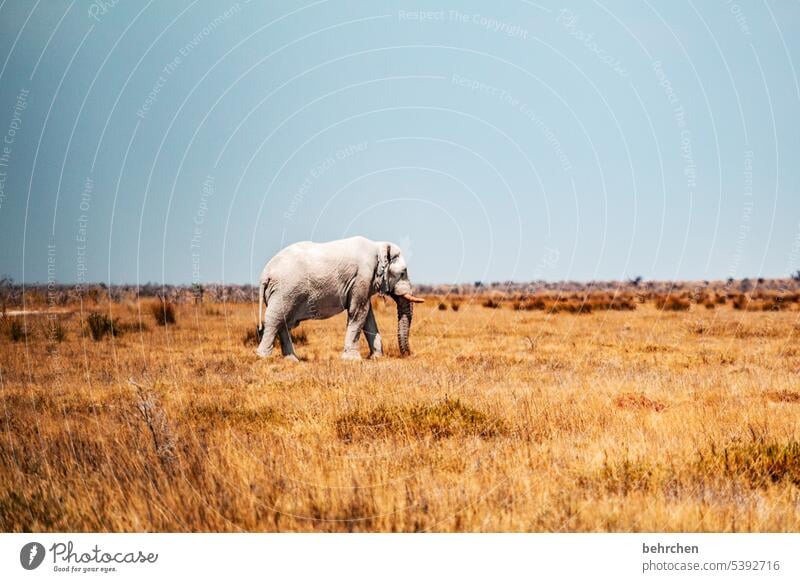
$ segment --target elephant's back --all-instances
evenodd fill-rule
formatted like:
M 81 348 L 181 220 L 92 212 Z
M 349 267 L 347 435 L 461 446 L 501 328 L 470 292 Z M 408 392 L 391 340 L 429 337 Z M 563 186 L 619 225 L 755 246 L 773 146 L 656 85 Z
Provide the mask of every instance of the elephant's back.
M 282 249 L 270 259 L 265 268 L 265 274 L 274 275 L 278 275 L 282 271 L 289 269 L 294 271 L 302 267 L 309 267 L 319 253 L 319 248 L 320 244 L 309 241 L 300 241 L 292 244 Z
M 332 272 L 344 270 L 350 272 L 349 266 L 351 262 L 353 267 L 357 267 L 360 257 L 358 253 L 354 251 L 352 244 L 347 244 L 348 239 L 320 243 L 308 241 L 303 241 L 291 244 L 280 251 L 267 263 L 262 274 L 261 280 L 283 280 L 287 281 L 297 277 L 314 279 L 318 277 L 327 278 L 331 276 Z
M 267 266 L 271 264 L 277 266 L 285 263 L 317 265 L 331 261 L 340 262 L 357 262 L 363 259 L 369 252 L 370 246 L 376 244 L 363 237 L 352 237 L 346 239 L 324 242 L 303 241 L 294 243 L 279 251 L 270 261 Z

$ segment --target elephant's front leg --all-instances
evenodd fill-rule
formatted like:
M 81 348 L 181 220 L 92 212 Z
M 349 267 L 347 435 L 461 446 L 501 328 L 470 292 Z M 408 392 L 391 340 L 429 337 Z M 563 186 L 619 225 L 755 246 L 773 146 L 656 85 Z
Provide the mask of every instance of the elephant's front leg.
M 348 321 L 345 335 L 344 348 L 341 358 L 347 360 L 360 360 L 361 356 L 358 347 L 358 342 L 362 328 L 364 328 L 370 309 L 369 299 L 368 295 L 364 300 L 354 300 L 348 310 Z
M 364 332 L 370 351 L 370 357 L 375 358 L 383 356 L 381 337 L 378 328 L 372 307 L 370 304 L 364 327 Z

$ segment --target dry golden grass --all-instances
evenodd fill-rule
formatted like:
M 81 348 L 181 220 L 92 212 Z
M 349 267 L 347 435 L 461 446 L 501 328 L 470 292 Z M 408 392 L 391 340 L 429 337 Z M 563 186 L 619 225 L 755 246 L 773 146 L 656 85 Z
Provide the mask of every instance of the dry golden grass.
M 24 333 L 1 330 L 0 530 L 7 531 L 781 531 L 800 531 L 800 329 L 797 311 L 707 310 L 701 302 L 687 311 L 659 311 L 651 304 L 637 304 L 635 311 L 594 309 L 589 315 L 481 307 L 480 300 L 442 300 L 454 309 L 441 309 L 433 297 L 415 312 L 410 359 L 397 357 L 394 305 L 375 302 L 389 357 L 379 361 L 343 362 L 338 359 L 344 328 L 343 317 L 301 325 L 307 341 L 297 348 L 304 363 L 257 359 L 244 338 L 255 323 L 253 306 L 214 304 L 175 306 L 177 325 L 156 326 L 147 303 L 110 306 L 117 332 L 94 342 L 86 331 L 86 314 L 59 314 L 58 335 L 43 316 L 26 316 Z

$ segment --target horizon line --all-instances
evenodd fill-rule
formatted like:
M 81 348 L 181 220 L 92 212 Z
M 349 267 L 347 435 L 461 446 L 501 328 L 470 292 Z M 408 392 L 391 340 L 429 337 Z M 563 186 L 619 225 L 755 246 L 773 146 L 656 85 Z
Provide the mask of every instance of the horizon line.
M 630 284 L 638 279 L 638 284 L 653 283 L 684 283 L 688 282 L 723 283 L 749 281 L 763 282 L 774 281 L 800 281 L 797 275 L 790 274 L 782 277 L 753 277 L 749 276 L 737 278 L 733 277 L 708 279 L 648 279 L 641 277 L 630 277 L 623 279 L 562 279 L 556 280 L 540 279 L 518 280 L 479 280 L 443 283 L 419 282 L 413 286 L 461 286 L 465 285 L 476 286 L 542 284 L 580 284 L 587 285 L 597 283 L 615 283 Z M 15 286 L 46 286 L 73 287 L 110 286 L 114 287 L 151 286 L 191 287 L 195 285 L 201 285 L 256 286 L 257 282 L 210 281 L 196 282 L 161 282 L 155 281 L 135 282 L 116 282 L 110 283 L 103 281 L 75 282 L 43 281 L 24 282 L 8 277 L 7 282 Z

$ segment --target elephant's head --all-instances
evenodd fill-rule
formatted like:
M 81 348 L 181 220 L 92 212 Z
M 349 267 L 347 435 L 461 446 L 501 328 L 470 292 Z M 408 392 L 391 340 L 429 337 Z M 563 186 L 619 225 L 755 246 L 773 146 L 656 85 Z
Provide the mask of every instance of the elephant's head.
M 377 265 L 375 277 L 375 285 L 379 293 L 391 296 L 397 304 L 398 324 L 398 342 L 402 356 L 408 355 L 410 351 L 408 338 L 413 312 L 412 303 L 422 303 L 424 299 L 414 296 L 408 274 L 406 262 L 399 247 L 391 243 L 379 243 L 377 251 Z

